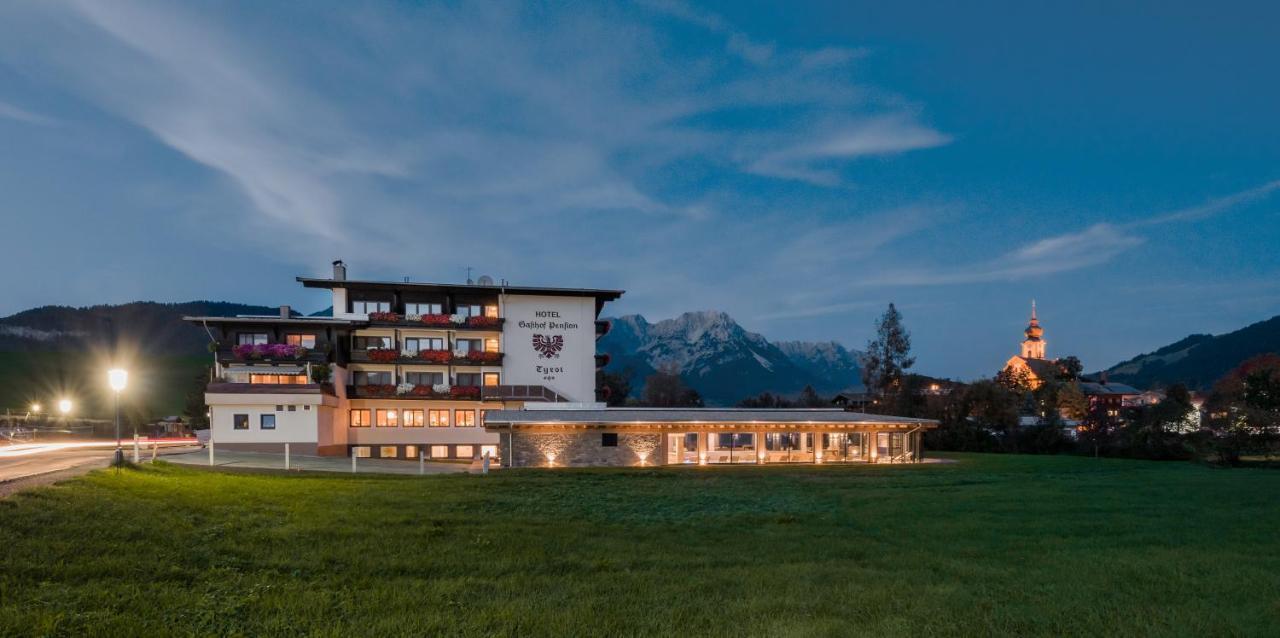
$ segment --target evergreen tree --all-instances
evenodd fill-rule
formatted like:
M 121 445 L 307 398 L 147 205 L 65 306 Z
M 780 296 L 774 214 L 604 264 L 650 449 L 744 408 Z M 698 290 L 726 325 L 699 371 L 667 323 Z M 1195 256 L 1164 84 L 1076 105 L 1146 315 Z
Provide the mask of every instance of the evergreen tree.
M 892 302 L 878 321 L 876 337 L 868 341 L 865 351 L 861 358 L 863 383 L 870 392 L 881 395 L 894 391 L 900 383 L 904 372 L 914 364 L 915 358 L 910 356 L 910 335 L 903 325 L 901 315 Z

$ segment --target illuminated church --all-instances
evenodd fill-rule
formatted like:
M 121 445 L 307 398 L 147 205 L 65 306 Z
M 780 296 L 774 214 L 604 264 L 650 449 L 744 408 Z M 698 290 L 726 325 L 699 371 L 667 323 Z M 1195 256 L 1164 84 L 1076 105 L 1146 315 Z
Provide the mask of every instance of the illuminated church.
M 1048 380 L 1052 380 L 1060 374 L 1061 368 L 1057 359 L 1046 359 L 1046 343 L 1043 337 L 1043 329 L 1039 324 L 1034 300 L 1032 300 L 1030 321 L 1024 332 L 1026 338 L 1022 341 L 1020 355 L 1012 357 L 1007 361 L 1004 369 L 1007 374 L 1026 377 L 1031 388 L 1035 389 Z

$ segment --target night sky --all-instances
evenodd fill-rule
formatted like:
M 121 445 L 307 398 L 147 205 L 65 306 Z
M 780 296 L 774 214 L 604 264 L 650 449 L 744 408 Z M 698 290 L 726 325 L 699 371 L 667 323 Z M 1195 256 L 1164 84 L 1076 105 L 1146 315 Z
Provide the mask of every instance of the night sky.
M 294 275 L 327 275 L 330 260 L 344 258 L 353 278 L 462 281 L 467 268 L 520 284 L 623 288 L 629 293 L 605 312 L 661 319 L 687 310 L 720 309 L 771 339 L 835 339 L 860 348 L 887 302 L 897 302 L 913 334 L 921 372 L 967 379 L 995 372 L 1015 350 L 1035 297 L 1052 357 L 1076 353 L 1094 370 L 1193 333 L 1229 331 L 1280 313 L 1280 11 L 1276 3 L 1057 3 L 839 3 L 777 6 L 756 2 L 521 5 L 449 4 L 30 2 L 0 3 L 0 316 L 38 305 L 213 299 L 319 309 L 329 305 L 323 293 L 300 289 Z

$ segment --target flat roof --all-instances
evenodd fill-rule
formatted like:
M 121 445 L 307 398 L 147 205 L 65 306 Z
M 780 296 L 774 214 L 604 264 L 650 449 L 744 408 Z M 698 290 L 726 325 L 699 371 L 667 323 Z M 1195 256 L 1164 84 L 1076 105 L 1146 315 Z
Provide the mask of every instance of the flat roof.
M 566 409 L 498 410 L 488 411 L 485 416 L 486 425 L 498 424 L 511 425 L 563 424 L 618 425 L 660 423 L 714 424 L 722 423 L 803 424 L 909 424 L 931 425 L 939 423 L 934 420 L 852 412 L 839 409 L 763 409 L 741 408 L 605 408 L 601 409 Z
M 419 282 L 342 280 L 303 277 L 299 276 L 295 279 L 308 288 L 359 288 L 381 290 L 414 290 L 426 292 L 456 292 L 499 293 L 523 295 L 546 295 L 591 297 L 604 301 L 616 300 L 624 294 L 623 290 L 499 285 L 455 284 Z

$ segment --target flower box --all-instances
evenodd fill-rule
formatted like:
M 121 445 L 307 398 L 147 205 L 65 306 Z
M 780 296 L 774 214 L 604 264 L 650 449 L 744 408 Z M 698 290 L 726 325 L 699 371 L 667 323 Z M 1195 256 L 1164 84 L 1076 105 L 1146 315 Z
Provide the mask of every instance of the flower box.
M 448 364 L 451 358 L 451 353 L 447 350 L 422 350 L 417 353 L 417 358 L 428 363 L 443 364 Z
M 420 323 L 430 326 L 443 327 L 449 327 L 453 324 L 450 319 L 450 315 L 444 314 L 424 314 L 419 319 Z
M 498 317 L 478 316 L 467 317 L 465 321 L 465 326 L 473 328 L 496 328 L 500 326 L 501 321 Z
M 401 356 L 399 351 L 392 349 L 370 349 L 366 351 L 369 360 L 375 362 L 389 363 L 398 360 Z
M 358 397 L 388 397 L 395 396 L 397 392 L 397 386 L 389 384 L 377 384 L 373 385 L 360 385 L 354 386 L 355 394 Z
M 368 319 L 373 322 L 394 323 L 399 323 L 401 319 L 399 314 L 394 312 L 372 312 L 368 314 Z
M 452 386 L 449 390 L 450 397 L 457 399 L 476 399 L 480 398 L 481 390 L 480 386 Z
M 471 351 L 462 356 L 455 357 L 455 361 L 460 364 L 479 365 L 500 363 L 502 359 L 502 353 L 497 352 L 477 351 Z
M 296 360 L 306 357 L 310 351 L 304 347 L 288 344 L 275 344 L 243 344 L 232 347 L 232 355 L 239 360 Z

